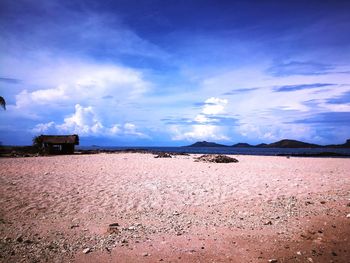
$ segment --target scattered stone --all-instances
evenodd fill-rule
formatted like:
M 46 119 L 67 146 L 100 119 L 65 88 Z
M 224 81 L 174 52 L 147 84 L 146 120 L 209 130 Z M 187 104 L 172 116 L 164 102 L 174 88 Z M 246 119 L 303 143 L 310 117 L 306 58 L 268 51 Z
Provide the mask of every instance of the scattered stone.
M 146 257 L 150 255 L 149 254 L 145 252 L 141 254 L 143 255 L 142 256 Z
M 84 254 L 87 254 L 91 252 L 91 249 L 89 248 L 85 248 L 83 251 Z
M 160 153 L 153 158 L 172 158 L 172 156 L 168 153 L 162 152 Z
M 272 221 L 267 221 L 263 224 L 266 225 L 272 225 Z
M 350 218 L 350 213 L 345 216 L 348 218 Z
M 79 227 L 79 224 L 77 223 L 75 223 L 70 226 L 71 229 Z
M 271 263 L 277 263 L 279 261 L 276 259 L 269 259 L 268 262 Z
M 108 232 L 111 233 L 115 233 L 119 232 L 119 228 L 118 230 L 119 224 L 117 223 L 111 223 L 113 224 L 109 224 L 108 228 Z
M 16 241 L 21 243 L 22 241 L 23 243 L 23 239 L 22 235 L 19 235 L 16 239 Z
M 327 202 L 325 201 L 320 201 L 321 204 L 325 204 Z
M 313 260 L 310 256 L 308 259 L 307 257 L 308 262 L 313 262 Z
M 331 252 L 332 256 L 337 256 L 337 253 L 333 251 Z
M 28 239 L 24 240 L 24 243 L 27 244 L 31 244 L 34 242 L 32 241 L 33 240 Z
M 207 155 L 203 155 L 195 159 L 195 161 L 199 162 L 200 161 L 204 162 L 221 163 L 236 163 L 239 161 L 236 159 L 225 155 L 209 154 L 205 154 Z
M 299 251 L 295 254 L 299 255 L 302 255 L 301 251 Z
M 172 214 L 177 216 L 181 214 L 177 211 L 176 211 Z

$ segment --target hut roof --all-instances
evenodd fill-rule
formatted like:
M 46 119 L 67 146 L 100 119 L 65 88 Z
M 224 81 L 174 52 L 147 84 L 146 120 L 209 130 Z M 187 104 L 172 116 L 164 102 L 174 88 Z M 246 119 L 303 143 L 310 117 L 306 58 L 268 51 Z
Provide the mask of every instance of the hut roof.
M 77 135 L 41 135 L 40 138 L 41 139 L 43 143 L 60 144 L 72 144 L 79 145 L 79 136 Z

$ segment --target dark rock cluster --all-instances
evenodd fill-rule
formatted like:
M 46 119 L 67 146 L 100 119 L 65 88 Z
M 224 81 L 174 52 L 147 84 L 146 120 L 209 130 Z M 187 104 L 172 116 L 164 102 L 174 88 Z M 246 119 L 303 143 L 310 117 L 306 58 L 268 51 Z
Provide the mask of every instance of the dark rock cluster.
M 195 161 L 200 162 L 198 161 L 204 162 L 221 163 L 236 163 L 239 161 L 235 158 L 233 158 L 225 155 L 209 154 L 205 154 L 207 155 L 203 155 L 195 159 Z

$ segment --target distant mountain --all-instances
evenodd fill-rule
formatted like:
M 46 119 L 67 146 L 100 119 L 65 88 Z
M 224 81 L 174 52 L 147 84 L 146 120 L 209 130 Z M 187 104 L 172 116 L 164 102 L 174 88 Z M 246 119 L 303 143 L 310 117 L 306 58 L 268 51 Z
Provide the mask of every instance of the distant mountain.
M 197 142 L 191 145 L 184 147 L 225 147 L 246 148 L 250 147 L 263 148 L 324 148 L 322 147 L 329 148 L 350 148 L 350 139 L 347 140 L 344 144 L 330 145 L 324 145 L 326 146 L 321 145 L 313 144 L 300 141 L 287 139 L 283 139 L 283 140 L 268 144 L 263 143 L 256 145 L 255 146 L 247 143 L 238 143 L 231 146 L 224 145 L 212 142 L 202 141 Z
M 314 144 L 307 143 L 295 140 L 284 139 L 270 144 L 268 144 L 265 146 L 263 147 L 270 148 L 313 148 L 322 147 L 322 146 Z
M 262 143 L 260 144 L 259 144 L 253 147 L 265 147 L 268 145 L 266 143 Z
M 231 146 L 232 147 L 237 147 L 241 148 L 256 147 L 247 143 L 238 143 Z
M 184 147 L 229 147 L 226 145 L 219 144 L 212 142 L 202 141 L 198 141 L 200 142 L 197 142 L 193 144 L 186 146 Z
M 333 148 L 350 148 L 350 139 L 348 139 L 344 144 L 332 145 L 327 145 L 324 147 Z

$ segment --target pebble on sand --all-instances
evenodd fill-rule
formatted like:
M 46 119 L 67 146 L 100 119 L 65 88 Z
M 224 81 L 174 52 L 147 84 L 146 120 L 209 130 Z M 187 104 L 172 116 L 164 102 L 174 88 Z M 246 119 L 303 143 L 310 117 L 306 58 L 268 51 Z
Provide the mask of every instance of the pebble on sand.
M 83 251 L 84 254 L 86 254 L 92 251 L 91 250 L 90 248 L 85 248 Z

